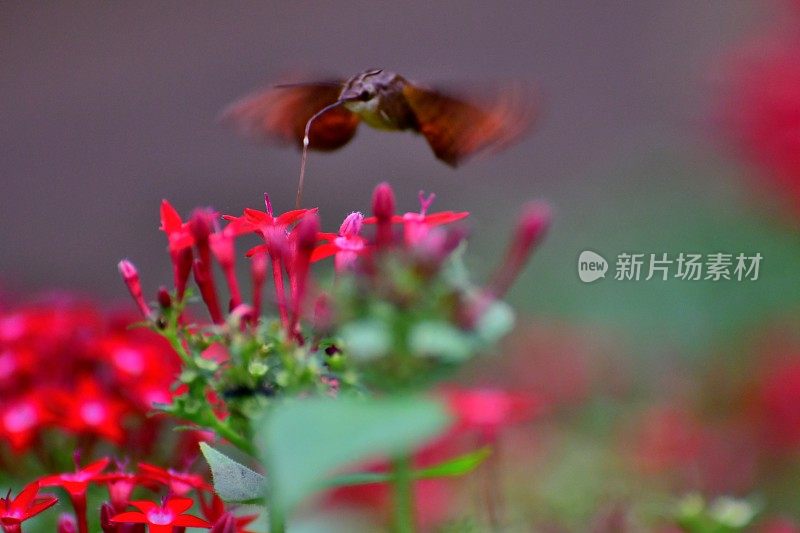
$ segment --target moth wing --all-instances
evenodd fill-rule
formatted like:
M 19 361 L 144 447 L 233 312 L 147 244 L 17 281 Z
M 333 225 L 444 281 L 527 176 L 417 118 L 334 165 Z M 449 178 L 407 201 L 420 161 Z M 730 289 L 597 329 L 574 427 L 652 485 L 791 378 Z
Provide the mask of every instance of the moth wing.
M 437 158 L 454 167 L 474 155 L 495 153 L 520 140 L 530 131 L 537 114 L 537 99 L 534 90 L 529 85 L 518 83 L 505 86 L 488 94 L 474 95 L 467 94 L 463 96 L 453 93 L 406 84 L 404 88 L 404 95 L 416 117 L 419 132 L 424 136 Z
M 316 112 L 337 101 L 342 88 L 342 81 L 316 82 L 278 85 L 252 94 L 230 105 L 223 111 L 222 120 L 232 124 L 241 135 L 263 141 L 302 146 L 306 123 Z M 327 151 L 339 148 L 351 140 L 356 132 L 360 120 L 357 115 L 341 106 L 330 110 L 314 120 L 309 132 L 309 148 Z

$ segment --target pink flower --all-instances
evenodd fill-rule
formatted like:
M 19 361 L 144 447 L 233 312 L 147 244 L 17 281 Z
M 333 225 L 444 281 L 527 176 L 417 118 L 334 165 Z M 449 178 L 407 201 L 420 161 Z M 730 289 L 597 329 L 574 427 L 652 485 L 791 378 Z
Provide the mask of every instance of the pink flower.
M 360 255 L 367 249 L 367 241 L 359 235 L 363 223 L 364 217 L 361 213 L 353 212 L 345 218 L 337 235 L 322 233 L 319 238 L 328 242 L 317 247 L 314 251 L 311 258 L 312 262 L 316 262 L 332 255 L 335 256 L 334 261 L 335 269 L 340 272 L 346 270 L 352 266 Z

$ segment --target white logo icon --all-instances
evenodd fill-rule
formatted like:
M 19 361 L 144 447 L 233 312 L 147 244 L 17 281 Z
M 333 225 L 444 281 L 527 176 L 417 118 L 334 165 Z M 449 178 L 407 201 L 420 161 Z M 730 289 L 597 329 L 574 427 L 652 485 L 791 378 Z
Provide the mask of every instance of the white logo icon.
M 608 263 L 601 255 L 591 251 L 587 250 L 580 253 L 578 260 L 578 275 L 581 281 L 585 283 L 591 283 L 601 278 L 605 278 L 605 274 L 608 269 Z

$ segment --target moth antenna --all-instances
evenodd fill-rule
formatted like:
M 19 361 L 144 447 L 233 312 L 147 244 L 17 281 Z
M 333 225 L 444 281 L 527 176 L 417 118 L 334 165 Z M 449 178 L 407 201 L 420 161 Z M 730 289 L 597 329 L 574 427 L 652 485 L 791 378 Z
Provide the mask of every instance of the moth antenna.
M 314 120 L 328 111 L 346 102 L 348 100 L 337 100 L 337 101 L 324 107 L 309 118 L 306 124 L 304 132 L 299 181 L 297 193 L 295 209 L 300 209 L 301 205 L 304 183 L 304 179 L 309 143 L 309 136 L 310 128 Z

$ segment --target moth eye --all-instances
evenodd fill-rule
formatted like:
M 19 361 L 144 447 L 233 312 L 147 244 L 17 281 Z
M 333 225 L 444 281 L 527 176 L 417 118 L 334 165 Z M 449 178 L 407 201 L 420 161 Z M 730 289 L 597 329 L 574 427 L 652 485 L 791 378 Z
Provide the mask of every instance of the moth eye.
M 369 92 L 366 90 L 362 90 L 362 91 L 359 95 L 359 100 L 364 101 L 365 101 L 369 100 L 371 96 Z

